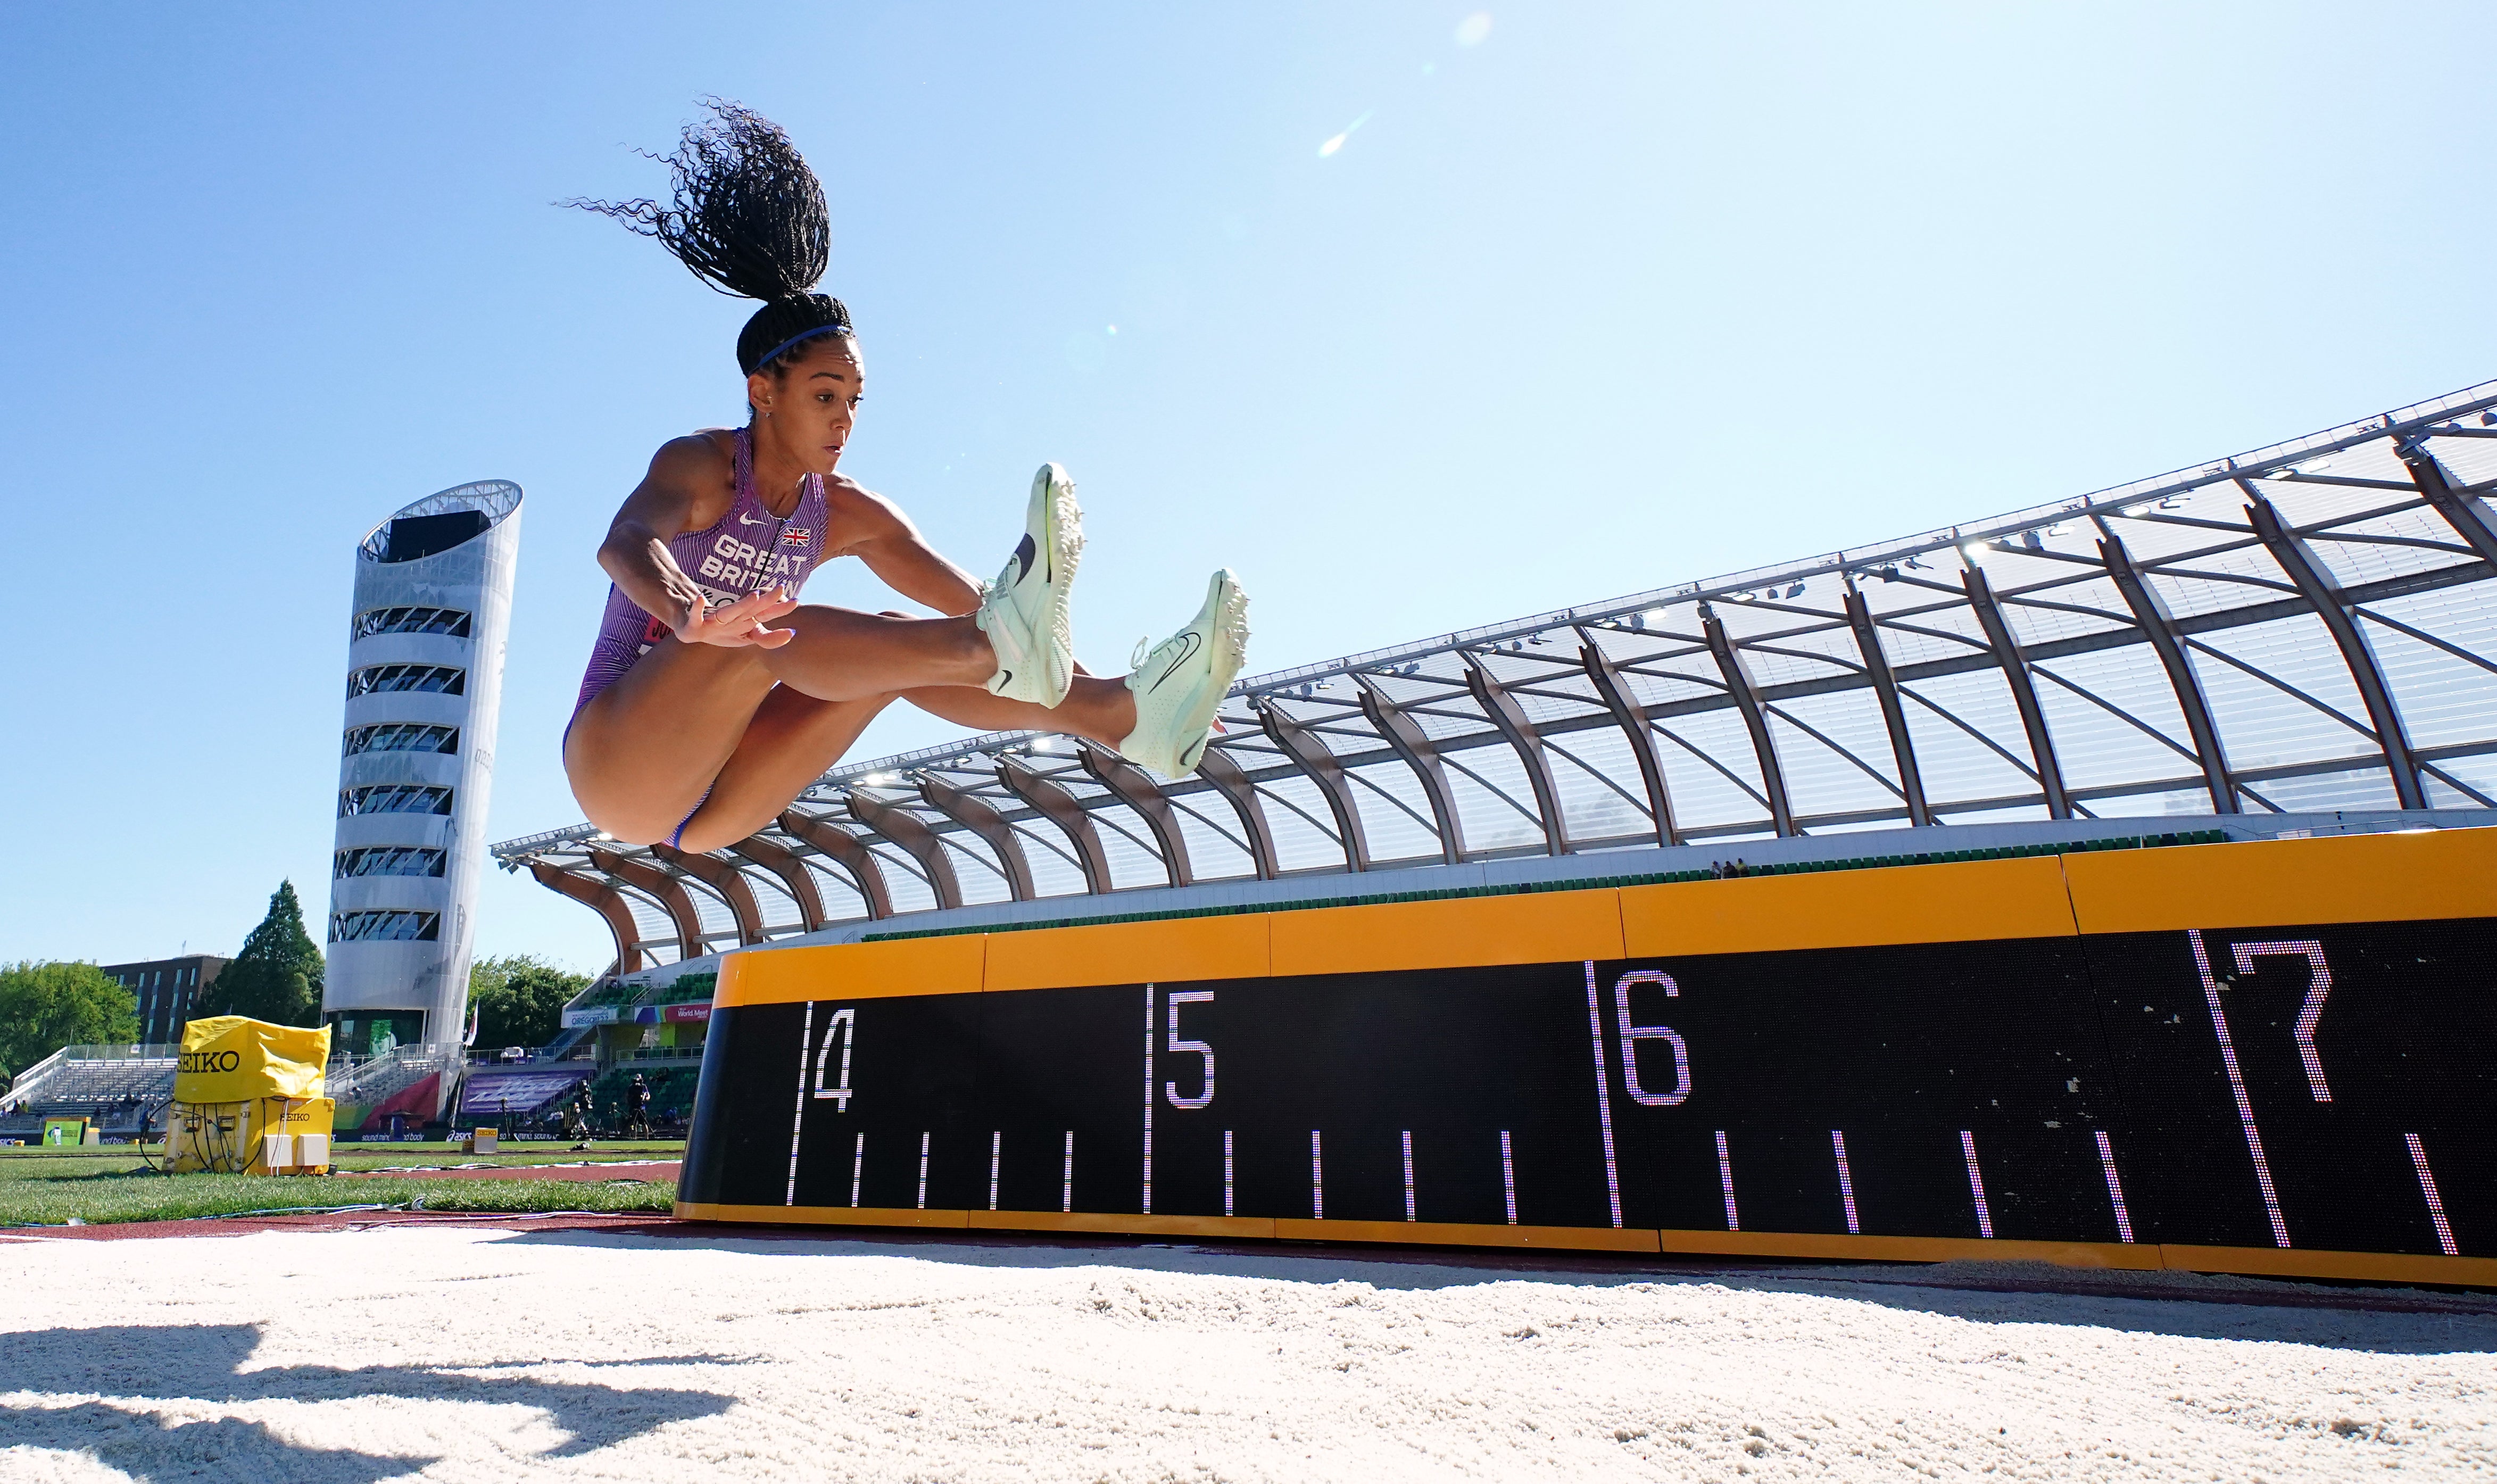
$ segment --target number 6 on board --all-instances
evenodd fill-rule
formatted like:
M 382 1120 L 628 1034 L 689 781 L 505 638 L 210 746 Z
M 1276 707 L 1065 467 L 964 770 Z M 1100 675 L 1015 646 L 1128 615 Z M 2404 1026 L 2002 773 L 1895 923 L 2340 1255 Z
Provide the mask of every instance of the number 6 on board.
M 1181 1039 L 1178 1026 L 1180 1007 L 1185 1003 L 1212 1002 L 1216 992 L 1210 991 L 1170 992 L 1166 1019 L 1167 1050 L 1173 1054 L 1193 1054 L 1202 1058 L 1202 1093 L 1192 1098 L 1180 1096 L 1175 1082 L 1164 1083 L 1164 1095 L 1174 1108 L 1191 1110 L 1205 1108 L 1214 1099 L 1216 1088 L 1216 1057 L 1208 1042 Z
M 1634 984 L 1659 984 L 1668 997 L 1679 997 L 1679 987 L 1671 976 L 1660 971 L 1643 970 L 1625 973 L 1616 984 L 1615 996 L 1626 1089 L 1636 1102 L 1644 1106 L 1672 1106 L 1682 1104 L 1692 1089 L 1687 1049 L 1682 1035 L 1666 1026 L 1635 1026 L 1630 1021 L 1629 989 Z M 1641 1087 L 1634 1043 L 1649 1038 L 1665 1040 L 1672 1049 L 1676 1086 L 1670 1092 L 1649 1092 Z

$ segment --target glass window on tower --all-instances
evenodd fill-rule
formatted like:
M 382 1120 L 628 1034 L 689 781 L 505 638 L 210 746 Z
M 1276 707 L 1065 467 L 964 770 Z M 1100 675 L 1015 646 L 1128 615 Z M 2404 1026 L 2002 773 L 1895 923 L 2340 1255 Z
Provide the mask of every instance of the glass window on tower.
M 359 639 L 396 633 L 414 633 L 464 638 L 469 636 L 471 616 L 463 611 L 439 607 L 401 606 L 370 610 L 357 616 L 351 637 Z
M 434 941 L 437 937 L 437 913 L 398 910 L 368 910 L 332 913 L 328 940 L 334 942 L 366 941 Z
M 349 756 L 380 751 L 427 752 L 451 754 L 458 751 L 458 733 L 457 728 L 416 723 L 386 723 L 350 729 L 344 735 L 343 754 Z
M 362 667 L 349 673 L 346 696 L 350 700 L 363 695 L 390 692 L 425 692 L 456 695 L 464 694 L 464 671 L 454 667 L 409 664 L 387 664 Z
M 342 790 L 339 796 L 338 816 L 342 818 L 356 815 L 392 813 L 447 815 L 452 812 L 454 792 L 450 787 L 394 784 L 359 787 Z
M 444 874 L 447 852 L 441 849 L 389 846 L 341 850 L 334 854 L 333 876 L 340 878 L 374 876 L 407 876 L 439 877 Z

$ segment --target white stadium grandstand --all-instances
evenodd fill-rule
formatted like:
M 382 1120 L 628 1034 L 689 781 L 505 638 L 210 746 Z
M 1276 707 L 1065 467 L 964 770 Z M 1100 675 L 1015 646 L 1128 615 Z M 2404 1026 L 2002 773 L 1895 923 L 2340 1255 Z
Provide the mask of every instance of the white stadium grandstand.
M 495 845 L 498 862 L 597 910 L 614 933 L 617 976 L 683 964 L 743 946 L 981 923 L 1089 918 L 1214 902 L 1270 902 L 1565 878 L 1685 872 L 1739 856 L 1751 867 L 2216 831 L 2230 836 L 2486 821 L 2497 803 L 2497 383 L 2270 447 L 1990 520 L 1241 679 L 1199 774 L 1173 784 L 1091 744 L 1036 733 L 995 734 L 831 770 L 769 829 L 715 853 L 624 846 L 584 823 Z

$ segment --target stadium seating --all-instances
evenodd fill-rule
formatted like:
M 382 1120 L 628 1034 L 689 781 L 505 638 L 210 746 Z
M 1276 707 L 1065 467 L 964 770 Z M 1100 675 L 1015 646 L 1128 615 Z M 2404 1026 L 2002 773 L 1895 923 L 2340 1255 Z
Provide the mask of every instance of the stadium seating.
M 178 1049 L 167 1045 L 139 1046 L 70 1046 L 20 1074 L 4 1100 L 13 1113 L 0 1120 L 0 1136 L 23 1138 L 41 1130 L 43 1117 L 85 1116 L 110 1134 L 121 1135 L 136 1131 L 142 1112 L 160 1124 L 159 1110 L 172 1097 Z

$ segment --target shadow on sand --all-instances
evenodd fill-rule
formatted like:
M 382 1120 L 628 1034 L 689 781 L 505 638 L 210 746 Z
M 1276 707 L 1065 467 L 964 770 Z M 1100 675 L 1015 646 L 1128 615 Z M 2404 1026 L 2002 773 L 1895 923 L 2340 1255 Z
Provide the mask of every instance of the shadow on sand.
M 120 1402 L 0 1406 L 0 1445 L 90 1451 L 103 1463 L 140 1479 L 189 1475 L 355 1484 L 414 1472 L 436 1461 L 433 1456 L 400 1456 L 303 1447 L 275 1437 L 263 1424 L 233 1419 L 176 1422 L 148 1414 L 147 1402 L 244 1403 L 270 1400 L 309 1403 L 380 1397 L 479 1403 L 540 1408 L 569 1438 L 542 1457 L 581 1455 L 674 1422 L 722 1413 L 734 1398 L 705 1391 L 474 1375 L 458 1369 L 392 1366 L 354 1368 L 303 1365 L 245 1369 L 263 1338 L 257 1325 L 172 1325 L 51 1329 L 6 1336 L 12 1384 L 23 1392 L 116 1398 Z M 721 1363 L 726 1356 L 652 1357 L 625 1364 Z

